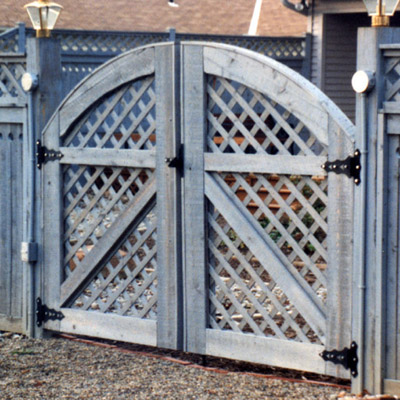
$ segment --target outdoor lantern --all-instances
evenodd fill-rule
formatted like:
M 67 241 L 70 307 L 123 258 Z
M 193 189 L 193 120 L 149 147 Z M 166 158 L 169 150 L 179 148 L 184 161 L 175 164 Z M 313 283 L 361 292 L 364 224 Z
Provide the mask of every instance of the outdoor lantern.
M 363 0 L 364 3 L 367 9 L 368 13 L 372 18 L 372 26 L 375 27 L 389 26 L 389 22 L 390 18 L 394 13 L 400 0 Z
M 49 0 L 39 0 L 28 4 L 24 6 L 26 8 L 34 29 L 36 30 L 36 37 L 50 37 L 50 32 L 54 27 L 61 11 L 63 8 L 62 6 Z

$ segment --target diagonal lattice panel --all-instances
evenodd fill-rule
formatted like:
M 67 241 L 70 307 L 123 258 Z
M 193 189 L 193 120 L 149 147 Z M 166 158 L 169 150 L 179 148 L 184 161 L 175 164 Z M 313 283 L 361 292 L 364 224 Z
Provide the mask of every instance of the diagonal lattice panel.
M 64 266 L 65 278 L 69 277 L 110 227 L 114 224 L 124 211 L 132 205 L 137 197 L 154 181 L 154 171 L 148 169 L 95 167 L 70 165 L 64 167 Z
M 19 99 L 25 102 L 26 96 L 23 90 L 20 83 L 21 78 L 24 73 L 26 69 L 25 65 L 21 62 L 22 63 L 0 63 L 0 101 L 9 101 Z
M 399 101 L 400 97 L 400 59 L 396 57 L 397 58 L 386 58 L 385 73 L 385 95 L 386 101 Z
M 237 232 L 233 230 L 230 225 L 214 206 L 210 205 L 208 218 L 209 226 L 209 233 L 208 237 L 210 286 L 209 292 L 210 306 L 210 324 L 213 329 L 252 333 L 261 336 L 268 336 L 286 340 L 290 339 L 302 342 L 321 343 L 321 340 L 271 277 L 268 271 L 268 266 L 261 265 Z
M 327 180 L 301 176 L 283 176 L 256 174 L 244 174 L 214 173 L 214 177 L 225 191 L 233 193 L 240 201 L 245 212 L 258 222 L 269 236 L 275 253 L 283 260 L 295 278 L 304 285 L 309 285 L 315 294 L 315 301 L 321 304 L 325 302 L 327 285 L 325 273 L 327 261 Z
M 73 303 L 72 308 L 105 313 L 112 313 L 125 316 L 131 316 L 148 319 L 156 319 L 157 309 L 157 280 L 156 243 L 157 238 L 156 231 L 156 219 L 155 210 L 151 209 L 144 217 L 140 224 L 130 231 L 126 237 L 99 269 L 97 274 L 85 285 Z
M 300 120 L 287 110 L 261 93 L 237 82 L 214 76 L 208 76 L 207 87 L 208 102 L 207 106 L 208 134 L 207 142 L 209 151 L 214 152 L 245 154 L 294 155 L 316 155 L 321 156 L 327 154 L 327 149 L 319 142 L 315 136 Z
M 64 141 L 65 146 L 81 148 L 85 147 L 94 148 L 138 149 L 152 149 L 155 144 L 155 105 L 156 99 L 154 85 L 154 76 L 126 84 L 97 103 L 90 108 L 68 134 Z

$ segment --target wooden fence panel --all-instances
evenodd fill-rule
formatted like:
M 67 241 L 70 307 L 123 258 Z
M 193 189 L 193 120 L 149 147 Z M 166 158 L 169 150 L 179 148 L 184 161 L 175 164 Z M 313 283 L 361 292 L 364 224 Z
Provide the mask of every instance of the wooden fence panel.
M 23 265 L 20 255 L 20 248 L 23 237 L 22 227 L 23 223 L 22 215 L 23 209 L 23 199 L 22 170 L 23 160 L 22 156 L 23 146 L 23 124 L 12 124 L 0 123 L 0 210 L 0 299 L 0 330 L 8 330 L 16 332 L 23 332 L 22 320 L 23 314 Z

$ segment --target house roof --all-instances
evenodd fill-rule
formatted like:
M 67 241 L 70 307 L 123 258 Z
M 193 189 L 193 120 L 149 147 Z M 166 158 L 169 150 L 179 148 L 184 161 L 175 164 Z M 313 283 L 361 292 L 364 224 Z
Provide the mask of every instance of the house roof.
M 141 31 L 163 32 L 173 27 L 180 33 L 197 33 L 243 35 L 248 33 L 256 0 L 177 0 L 178 8 L 169 7 L 167 0 L 86 0 L 82 1 L 72 0 L 55 0 L 64 7 L 56 27 L 60 29 Z M 307 18 L 284 7 L 279 0 L 262 0 L 262 5 L 257 34 L 263 36 L 294 36 L 306 33 Z M 29 19 L 23 6 L 31 0 L 0 0 L 0 27 L 13 27 L 18 22 L 24 22 L 30 27 Z

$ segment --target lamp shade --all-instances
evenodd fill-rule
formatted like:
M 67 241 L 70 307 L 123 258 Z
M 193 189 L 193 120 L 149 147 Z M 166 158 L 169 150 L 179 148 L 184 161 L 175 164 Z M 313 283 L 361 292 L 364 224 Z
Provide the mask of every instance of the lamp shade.
M 40 1 L 35 1 L 24 6 L 27 11 L 33 26 L 37 33 L 44 32 L 44 34 L 38 34 L 38 36 L 49 36 L 50 30 L 54 29 L 56 22 L 63 7 L 56 3 L 46 0 L 38 0 Z
M 370 16 L 377 15 L 382 15 L 390 16 L 394 14 L 398 5 L 400 0 L 363 0 L 364 3 L 367 9 L 367 11 Z

